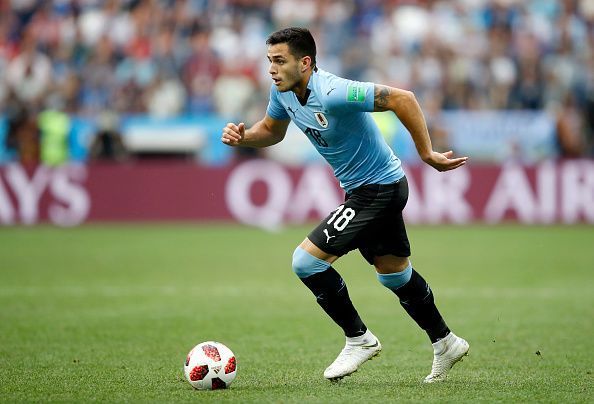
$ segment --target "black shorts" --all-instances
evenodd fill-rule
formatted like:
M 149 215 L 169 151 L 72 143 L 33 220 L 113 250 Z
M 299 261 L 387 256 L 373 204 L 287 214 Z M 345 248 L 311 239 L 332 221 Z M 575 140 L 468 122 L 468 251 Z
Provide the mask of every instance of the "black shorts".
M 389 184 L 372 184 L 359 187 L 346 195 L 345 202 L 324 219 L 307 237 L 319 248 L 325 252 L 337 256 L 341 256 L 355 249 L 359 249 L 364 258 L 372 265 L 375 256 L 392 255 L 403 257 L 410 257 L 410 246 L 406 231 L 402 213 L 408 198 L 408 184 L 405 176 L 395 183 Z

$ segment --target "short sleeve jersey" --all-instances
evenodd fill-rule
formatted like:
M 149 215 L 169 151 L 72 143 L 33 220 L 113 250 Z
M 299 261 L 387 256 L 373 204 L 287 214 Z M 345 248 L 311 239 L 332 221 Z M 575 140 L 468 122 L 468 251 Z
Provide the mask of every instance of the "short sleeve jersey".
M 301 103 L 293 91 L 279 92 L 274 84 L 272 85 L 267 113 L 271 118 L 279 120 L 291 119 L 305 134 L 313 145 L 331 166 L 343 189 L 348 192 L 360 186 L 370 184 L 387 184 L 395 182 L 404 176 L 400 161 L 384 140 L 370 113 L 374 108 L 374 83 L 351 81 L 318 69 L 310 76 L 305 104 Z

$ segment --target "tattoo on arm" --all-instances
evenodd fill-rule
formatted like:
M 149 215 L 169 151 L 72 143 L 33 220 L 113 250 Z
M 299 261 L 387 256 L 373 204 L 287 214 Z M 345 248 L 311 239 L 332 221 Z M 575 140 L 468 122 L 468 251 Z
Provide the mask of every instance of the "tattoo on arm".
M 391 94 L 391 91 L 389 87 L 381 85 L 375 85 L 374 92 L 374 110 L 379 112 L 382 111 L 386 111 L 389 103 L 389 98 Z

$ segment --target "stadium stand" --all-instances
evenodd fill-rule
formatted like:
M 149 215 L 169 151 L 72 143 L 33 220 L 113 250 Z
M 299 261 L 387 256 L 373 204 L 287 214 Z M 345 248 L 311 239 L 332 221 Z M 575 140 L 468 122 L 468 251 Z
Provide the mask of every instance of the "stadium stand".
M 307 25 L 318 39 L 321 67 L 353 79 L 386 83 L 414 91 L 440 136 L 437 117 L 441 111 L 513 110 L 545 112 L 554 122 L 555 147 L 551 154 L 566 157 L 593 157 L 594 109 L 594 2 L 586 0 L 462 0 L 458 1 L 352 0 L 236 0 L 222 1 L 200 0 L 14 1 L 0 0 L 0 161 L 44 161 L 39 141 L 40 113 L 57 110 L 68 115 L 79 132 L 68 143 L 70 159 L 86 161 L 99 118 L 110 113 L 125 125 L 128 116 L 176 120 L 180 117 L 257 120 L 266 102 L 270 83 L 265 55 L 265 37 L 278 26 Z M 44 126 L 54 126 L 57 115 L 46 114 Z M 204 144 L 197 133 L 187 145 Z M 443 136 L 434 142 L 448 144 Z

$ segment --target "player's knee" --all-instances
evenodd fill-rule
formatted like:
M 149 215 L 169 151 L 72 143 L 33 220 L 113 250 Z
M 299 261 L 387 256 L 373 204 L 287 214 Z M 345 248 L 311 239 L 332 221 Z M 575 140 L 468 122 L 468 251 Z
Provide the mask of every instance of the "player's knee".
M 308 253 L 307 251 L 300 247 L 297 247 L 293 253 L 292 264 L 292 268 L 296 275 L 300 278 L 306 278 L 316 273 L 326 271 L 330 267 L 330 263 L 326 261 L 320 259 Z
M 409 261 L 405 269 L 399 272 L 389 273 L 385 274 L 377 273 L 377 277 L 379 282 L 389 289 L 396 290 L 407 284 L 410 280 L 412 275 L 412 265 Z
M 373 263 L 376 268 L 376 272 L 383 274 L 389 274 L 394 273 L 401 272 L 407 269 L 410 265 L 410 261 L 408 257 L 400 257 L 392 255 L 387 255 L 383 256 L 378 256 L 374 257 Z

